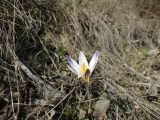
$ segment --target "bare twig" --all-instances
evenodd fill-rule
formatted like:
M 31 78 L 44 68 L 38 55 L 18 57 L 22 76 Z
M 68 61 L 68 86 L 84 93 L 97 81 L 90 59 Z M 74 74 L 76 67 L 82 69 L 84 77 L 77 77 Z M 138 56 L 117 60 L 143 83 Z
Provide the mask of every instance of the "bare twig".
M 29 69 L 29 68 L 26 67 L 22 62 L 18 60 L 17 62 L 17 66 L 19 66 L 26 75 L 31 79 L 33 83 L 37 85 L 47 98 L 48 98 L 48 97 L 52 99 L 52 101 L 56 101 L 58 99 L 56 98 L 61 98 L 63 94 L 59 91 L 53 88 L 53 87 L 46 83 L 39 77 L 33 74 Z
M 40 42 L 44 50 L 47 54 L 52 62 L 52 63 L 56 69 L 57 70 L 58 70 L 57 66 L 52 58 L 49 53 L 47 49 L 42 40 L 40 40 Z

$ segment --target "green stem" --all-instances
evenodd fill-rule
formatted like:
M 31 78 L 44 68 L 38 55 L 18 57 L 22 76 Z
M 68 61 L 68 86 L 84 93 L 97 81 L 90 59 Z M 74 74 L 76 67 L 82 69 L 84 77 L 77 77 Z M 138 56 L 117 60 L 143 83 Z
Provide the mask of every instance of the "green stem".
M 91 113 L 91 103 L 90 98 L 91 100 L 91 95 L 89 89 L 89 83 L 87 83 L 86 86 L 87 97 L 89 101 L 88 104 L 88 113 Z

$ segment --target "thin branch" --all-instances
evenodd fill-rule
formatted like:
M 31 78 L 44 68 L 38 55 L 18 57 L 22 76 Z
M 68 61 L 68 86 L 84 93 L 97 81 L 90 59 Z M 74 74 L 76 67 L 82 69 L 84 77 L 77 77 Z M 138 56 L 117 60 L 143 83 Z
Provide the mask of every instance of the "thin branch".
M 17 60 L 16 62 L 17 66 L 21 68 L 24 73 L 31 79 L 33 83 L 37 85 L 47 98 L 48 98 L 48 97 L 52 99 L 52 101 L 56 101 L 58 98 L 62 98 L 63 94 L 59 91 L 58 90 L 53 88 L 53 87 L 46 83 L 39 77 L 33 74 L 29 69 L 29 68 L 26 67 L 21 61 Z

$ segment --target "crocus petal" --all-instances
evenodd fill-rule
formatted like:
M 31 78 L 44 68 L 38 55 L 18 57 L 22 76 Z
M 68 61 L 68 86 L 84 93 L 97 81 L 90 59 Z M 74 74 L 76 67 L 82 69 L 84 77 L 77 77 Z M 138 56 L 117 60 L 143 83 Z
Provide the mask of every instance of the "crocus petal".
M 92 73 L 98 61 L 99 53 L 99 51 L 96 51 L 91 60 L 89 64 L 89 69 Z
M 79 64 L 80 66 L 84 64 L 87 68 L 88 67 L 88 63 L 86 58 L 83 52 L 81 51 L 80 50 L 79 59 Z
M 73 70 L 74 71 L 79 75 L 81 74 L 80 69 L 80 67 L 76 61 L 70 57 L 71 56 L 66 55 L 66 60 L 67 58 L 68 63 L 71 67 Z
M 67 66 L 71 72 L 72 71 L 74 74 L 78 75 L 78 78 L 82 77 L 82 75 L 78 73 L 73 69 L 72 70 L 72 66 L 71 68 L 68 64 Z
M 74 74 L 78 75 L 78 74 L 71 66 L 67 65 L 67 66 L 71 72 L 72 71 Z

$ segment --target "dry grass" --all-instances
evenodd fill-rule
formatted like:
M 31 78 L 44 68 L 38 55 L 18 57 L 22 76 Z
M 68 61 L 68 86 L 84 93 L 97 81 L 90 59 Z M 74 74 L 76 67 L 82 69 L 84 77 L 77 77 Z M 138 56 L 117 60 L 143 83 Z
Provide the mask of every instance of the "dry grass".
M 58 0 L 60 1 L 52 0 L 32 0 L 27 1 L 19 0 L 2 0 L 0 7 L 0 96 L 0 119 L 42 119 L 46 120 L 51 119 L 62 119 L 66 120 L 85 119 L 113 119 L 111 120 L 120 119 L 126 120 L 133 119 L 143 120 L 150 119 L 160 120 L 160 96 L 159 92 L 160 82 L 160 46 L 160 2 L 157 0 L 97 0 Z M 64 54 L 70 54 L 73 58 L 77 58 L 80 50 L 85 51 L 86 55 L 89 59 L 96 50 L 100 50 L 100 58 L 95 71 L 91 77 L 90 85 L 89 87 L 92 98 L 89 101 L 85 96 L 86 91 L 85 86 L 80 80 L 67 69 Z M 107 111 L 100 111 L 95 115 L 95 111 L 94 107 L 97 101 L 102 98 L 110 102 Z M 88 103 L 91 103 L 91 113 L 87 113 L 89 108 Z M 23 64 L 17 64 L 21 61 Z

